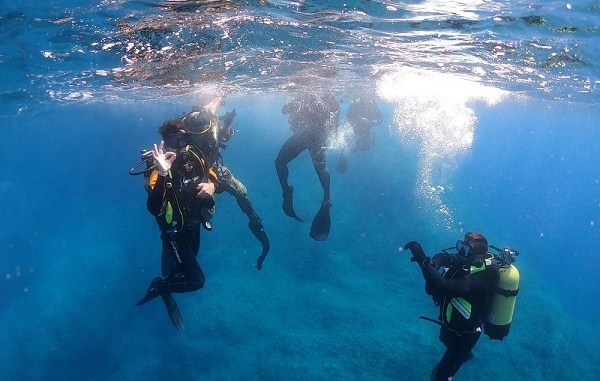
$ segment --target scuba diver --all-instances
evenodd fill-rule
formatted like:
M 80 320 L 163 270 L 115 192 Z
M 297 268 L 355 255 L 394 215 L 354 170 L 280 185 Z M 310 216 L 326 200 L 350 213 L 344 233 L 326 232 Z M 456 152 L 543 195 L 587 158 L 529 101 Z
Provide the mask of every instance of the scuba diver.
M 370 98 L 361 97 L 352 101 L 347 111 L 346 118 L 352 129 L 352 151 L 368 151 L 373 145 L 373 138 L 371 130 L 376 126 L 382 122 L 382 115 L 374 99 Z M 335 171 L 341 173 L 345 173 L 347 169 L 348 153 L 348 149 L 341 151 Z
M 518 253 L 510 248 L 499 249 L 494 246 L 488 246 L 488 240 L 479 232 L 467 232 L 462 240 L 458 241 L 455 248 L 447 248 L 430 258 L 426 255 L 418 242 L 412 241 L 405 245 L 404 249 L 412 251 L 411 261 L 417 262 L 424 276 L 426 293 L 433 296 L 434 303 L 440 308 L 438 320 L 421 316 L 422 319 L 434 322 L 440 325 L 439 339 L 445 345 L 446 350 L 438 364 L 434 367 L 430 377 L 431 381 L 450 381 L 463 364 L 474 357 L 472 350 L 480 338 L 482 330 L 492 339 L 502 340 L 508 333 L 514 309 L 516 296 L 518 292 L 519 273 L 512 263 Z M 498 251 L 498 256 L 488 252 L 488 247 Z M 456 254 L 448 252 L 456 248 Z M 444 268 L 444 272 L 440 273 L 439 268 Z
M 197 260 L 200 244 L 200 225 L 204 226 L 207 230 L 211 230 L 210 219 L 213 215 L 215 203 L 213 197 L 216 190 L 216 175 L 209 173 L 209 166 L 202 152 L 191 144 L 191 137 L 185 125 L 180 120 L 168 120 L 158 129 L 164 140 L 151 149 L 151 159 L 148 154 L 142 155 L 147 167 L 144 172 L 147 178 L 147 209 L 155 217 L 161 232 L 160 236 L 162 243 L 161 269 L 162 275 L 153 279 L 145 295 L 135 305 L 140 306 L 161 295 L 173 325 L 179 330 L 183 328 L 181 315 L 172 294 L 196 291 L 204 286 L 205 276 Z
M 318 94 L 310 93 L 302 93 L 282 107 L 282 113 L 289 115 L 288 120 L 293 134 L 282 146 L 275 161 L 276 169 L 283 194 L 283 201 L 282 208 L 285 214 L 299 221 L 303 221 L 295 212 L 293 204 L 293 187 L 288 184 L 289 171 L 287 164 L 298 156 L 303 150 L 308 150 L 323 190 L 323 197 L 320 208 L 313 220 L 310 231 L 309 236 L 318 241 L 323 241 L 327 239 L 330 228 L 330 177 L 326 164 L 326 148 L 329 138 L 338 127 L 339 119 L 339 103 L 331 93 Z
M 186 114 L 181 119 L 190 132 L 192 144 L 200 149 L 206 156 L 207 161 L 217 175 L 219 184 L 219 193 L 226 192 L 232 195 L 236 200 L 240 208 L 248 217 L 248 225 L 251 232 L 262 245 L 262 251 L 256 262 L 256 269 L 261 270 L 270 249 L 270 242 L 264 228 L 260 217 L 257 213 L 248 197 L 248 191 L 244 184 L 236 178 L 226 166 L 222 164 L 221 149 L 226 149 L 226 144 L 235 133 L 231 125 L 236 114 L 235 110 L 226 113 L 222 118 L 222 124 L 218 117 L 209 107 L 195 107 L 191 112 Z

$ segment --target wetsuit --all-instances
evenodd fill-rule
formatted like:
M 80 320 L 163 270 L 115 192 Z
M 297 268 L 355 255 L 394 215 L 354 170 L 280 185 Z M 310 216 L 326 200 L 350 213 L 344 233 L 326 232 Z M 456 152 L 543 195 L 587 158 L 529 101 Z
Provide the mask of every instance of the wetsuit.
M 328 203 L 330 199 L 330 177 L 326 165 L 326 152 L 327 140 L 332 132 L 337 128 L 339 121 L 339 105 L 333 96 L 328 94 L 320 97 L 313 94 L 304 94 L 285 105 L 282 109 L 282 113 L 290 115 L 288 119 L 293 135 L 284 143 L 279 152 L 275 162 L 278 177 L 284 196 L 284 211 L 292 217 L 299 219 L 295 214 L 291 205 L 291 200 L 293 188 L 288 183 L 289 172 L 287 164 L 294 159 L 304 150 L 308 150 L 324 193 L 323 198 L 323 203 Z
M 151 174 L 150 189 L 147 202 L 147 206 L 150 213 L 155 216 L 161 232 L 162 247 L 161 270 L 164 277 L 165 291 L 180 293 L 198 290 L 204 286 L 205 278 L 202 270 L 196 258 L 200 247 L 200 227 L 202 223 L 210 218 L 214 204 L 214 200 L 197 198 L 196 184 L 209 181 L 208 173 L 200 155 L 196 150 L 190 147 L 191 157 L 195 159 L 193 167 L 190 171 L 184 170 L 178 160 L 167 176 L 160 176 L 156 173 Z
M 375 102 L 372 100 L 362 98 L 351 103 L 346 114 L 346 119 L 352 128 L 353 132 L 352 137 L 352 146 L 341 150 L 336 168 L 337 172 L 344 173 L 347 171 L 349 151 L 368 151 L 373 145 L 373 137 L 371 131 L 373 127 L 380 123 L 382 119 L 380 111 Z
M 219 161 L 220 155 L 220 148 L 225 147 L 224 143 L 228 141 L 233 134 L 233 131 L 229 125 L 233 119 L 234 114 L 229 113 L 225 116 L 232 115 L 226 125 L 220 125 L 217 115 L 205 109 L 199 109 L 185 115 L 182 120 L 190 130 L 194 145 L 200 148 L 202 152 L 206 153 L 207 161 L 212 167 L 218 176 L 219 188 L 219 192 L 226 192 L 233 196 L 241 209 L 247 216 L 249 221 L 248 225 L 250 230 L 262 246 L 262 253 L 257 259 L 257 269 L 260 270 L 267 255 L 270 249 L 270 242 L 263 226 L 261 219 L 255 210 L 248 196 L 247 189 L 241 181 L 234 177 L 230 170 Z
M 371 129 L 381 122 L 382 118 L 380 111 L 374 101 L 361 98 L 361 99 L 351 104 L 348 109 L 346 116 L 347 121 L 352 125 L 353 132 L 355 143 L 354 149 L 358 151 L 367 151 L 373 144 L 373 139 L 371 135 Z
M 430 260 L 426 260 L 420 266 L 426 281 L 426 292 L 434 297 L 435 303 L 440 306 L 440 312 L 439 319 L 441 323 L 440 340 L 447 348 L 439 363 L 435 367 L 431 375 L 431 381 L 447 381 L 449 377 L 453 376 L 465 362 L 473 358 L 472 349 L 480 338 L 482 325 L 489 312 L 499 275 L 497 268 L 489 263 L 491 255 L 487 254 L 466 256 L 443 253 L 439 253 Z M 448 268 L 443 275 L 438 272 L 439 267 Z

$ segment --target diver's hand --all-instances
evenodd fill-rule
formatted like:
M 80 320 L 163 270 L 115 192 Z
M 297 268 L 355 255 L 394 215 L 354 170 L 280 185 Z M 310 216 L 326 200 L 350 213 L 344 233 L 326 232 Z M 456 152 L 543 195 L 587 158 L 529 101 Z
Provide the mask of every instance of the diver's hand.
M 164 141 L 161 141 L 158 146 L 155 143 L 152 150 L 152 155 L 157 164 L 158 169 L 160 174 L 166 174 L 171 168 L 176 156 L 175 152 L 164 152 Z
M 405 250 L 410 250 L 412 254 L 411 261 L 416 262 L 420 264 L 424 263 L 423 262 L 427 257 L 419 243 L 415 241 L 408 242 L 404 247 Z
M 236 115 L 236 111 L 234 108 L 231 112 L 227 112 L 222 118 L 224 127 L 227 128 L 231 125 Z
M 207 198 L 211 197 L 215 194 L 216 188 L 214 183 L 206 182 L 208 183 L 199 183 L 196 188 L 197 192 L 198 190 L 197 197 L 200 198 Z

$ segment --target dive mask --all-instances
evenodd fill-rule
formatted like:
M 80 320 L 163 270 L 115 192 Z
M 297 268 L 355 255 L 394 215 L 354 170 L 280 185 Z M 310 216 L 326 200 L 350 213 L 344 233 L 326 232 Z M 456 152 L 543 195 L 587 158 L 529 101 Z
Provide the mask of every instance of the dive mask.
M 456 244 L 457 254 L 465 256 L 469 254 L 470 248 L 467 243 L 463 240 L 458 240 Z
M 488 245 L 487 240 L 482 235 L 480 238 L 472 239 L 466 238 L 462 240 L 458 240 L 456 244 L 456 248 L 458 252 L 458 254 L 462 255 L 479 254 L 485 254 L 488 249 Z
M 178 149 L 185 147 L 191 143 L 191 137 L 189 133 L 182 131 L 175 133 L 168 136 L 164 138 L 166 146 L 171 148 Z

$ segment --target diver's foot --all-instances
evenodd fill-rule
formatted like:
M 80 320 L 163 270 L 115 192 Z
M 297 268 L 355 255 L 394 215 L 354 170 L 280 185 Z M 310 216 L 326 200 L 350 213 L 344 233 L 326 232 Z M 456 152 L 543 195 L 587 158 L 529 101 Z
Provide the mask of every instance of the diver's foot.
M 293 188 L 294 187 L 290 186 L 288 188 L 284 190 L 283 197 L 283 201 L 282 208 L 285 214 L 299 221 L 303 221 L 302 219 L 298 217 L 294 210 L 293 203 L 293 198 L 292 196 L 293 192 Z
M 160 277 L 155 277 L 151 283 L 144 297 L 134 304 L 137 306 L 140 306 L 153 299 L 161 295 L 161 292 L 164 287 L 164 280 Z
M 256 267 L 259 271 L 262 269 L 263 263 L 267 256 L 270 248 L 270 245 L 266 246 L 263 246 L 263 249 L 261 255 L 257 258 Z

